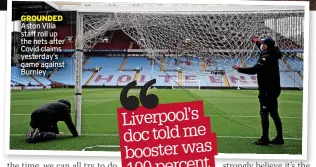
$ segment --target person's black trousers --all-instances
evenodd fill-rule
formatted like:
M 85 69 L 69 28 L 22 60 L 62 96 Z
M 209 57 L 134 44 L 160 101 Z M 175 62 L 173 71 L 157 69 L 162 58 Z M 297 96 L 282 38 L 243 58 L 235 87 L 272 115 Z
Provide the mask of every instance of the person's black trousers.
M 52 123 L 44 118 L 39 114 L 32 114 L 31 119 L 30 125 L 34 130 L 37 129 L 40 131 L 35 135 L 34 134 L 34 138 L 31 139 L 30 143 L 34 143 L 46 141 L 52 140 L 56 138 L 56 134 L 59 134 L 57 124 Z
M 277 133 L 277 137 L 283 138 L 283 131 L 281 118 L 280 118 L 278 110 L 278 98 L 280 94 L 279 90 L 275 92 L 271 93 L 260 93 L 259 97 L 260 107 L 260 111 L 262 130 L 262 137 L 265 139 L 269 139 L 269 115 L 270 115 L 274 122 Z

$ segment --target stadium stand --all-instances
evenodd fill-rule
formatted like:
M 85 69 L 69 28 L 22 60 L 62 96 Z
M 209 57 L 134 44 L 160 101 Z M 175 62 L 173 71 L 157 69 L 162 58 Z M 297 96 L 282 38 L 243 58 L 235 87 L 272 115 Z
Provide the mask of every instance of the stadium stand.
M 30 85 L 35 86 L 41 85 L 38 83 L 29 76 L 25 75 L 21 75 L 21 69 L 17 67 L 13 66 L 12 68 L 11 66 L 11 80 L 12 82 L 17 84 L 18 85 L 26 86 Z
M 94 49 L 128 49 L 130 47 L 132 40 L 121 30 L 117 30 L 119 31 L 113 31 L 109 33 L 105 34 L 107 35 L 105 36 L 109 36 L 108 42 L 100 42 L 95 45 Z M 109 35 L 106 34 L 111 34 Z
M 66 85 L 74 85 L 74 74 L 73 58 L 69 57 L 66 57 L 60 60 L 65 62 L 65 67 L 63 68 L 56 69 L 56 71 L 55 73 L 51 75 L 50 80 L 53 81 L 65 84 Z
M 151 59 L 143 56 L 138 57 L 130 57 L 126 58 L 126 62 L 124 68 L 120 72 L 120 68 L 125 57 L 90 57 L 89 59 L 83 68 L 83 73 L 82 84 L 92 86 L 122 86 L 136 79 L 139 87 L 143 85 L 152 78 L 156 78 L 157 80 L 156 86 L 172 86 L 172 82 L 179 80 L 188 80 L 181 86 L 196 86 L 197 83 L 190 83 L 190 80 L 200 80 L 200 87 L 236 87 L 240 84 L 250 87 L 255 87 L 257 83 L 257 79 L 255 75 L 247 75 L 236 73 L 226 73 L 226 76 L 219 74 L 215 74 L 208 72 L 202 72 L 201 63 L 200 59 L 192 60 L 192 65 L 182 64 L 176 67 L 174 58 L 167 58 L 167 61 L 165 71 L 160 71 L 160 65 L 156 64 L 152 73 Z M 11 85 L 17 84 L 24 85 L 42 85 L 47 86 L 51 84 L 51 81 L 57 82 L 66 85 L 74 85 L 73 57 L 66 57 L 61 61 L 65 61 L 65 68 L 60 68 L 49 78 L 41 76 L 34 76 L 35 80 L 28 76 L 21 76 L 19 67 L 12 67 Z M 280 60 L 280 68 L 281 86 L 289 88 L 298 87 L 303 84 L 303 81 L 298 73 L 299 72 L 291 72 L 284 63 Z M 234 63 L 239 64 L 240 60 L 226 58 L 219 59 L 214 59 L 214 66 L 207 66 L 206 71 L 217 70 L 231 71 L 231 67 L 226 64 Z M 293 69 L 291 70 L 303 71 L 303 63 L 299 59 L 287 58 L 287 63 Z M 246 66 L 251 66 L 255 64 L 257 58 L 250 58 L 245 62 Z M 179 68 L 183 70 L 183 74 L 178 72 Z M 227 77 L 228 83 L 225 83 L 225 77 Z M 94 71 L 91 69 L 99 69 L 98 71 Z
M 152 60 L 150 58 L 150 60 L 146 57 L 128 57 L 126 61 L 126 63 L 124 67 L 124 70 L 129 70 L 133 69 L 131 70 L 140 69 L 146 71 L 151 71 L 152 68 L 151 63 Z
M 289 57 L 291 58 L 286 58 L 286 61 L 288 64 L 292 69 L 292 70 L 296 70 L 300 72 L 302 75 L 304 71 L 303 66 L 303 61 L 298 59 L 299 58 Z
M 101 41 L 96 44 L 93 49 L 98 50 L 110 50 L 121 51 L 121 54 L 110 56 L 101 52 L 97 53 L 92 50 L 90 53 L 86 53 L 83 62 L 82 85 L 89 86 L 122 86 L 134 80 L 137 80 L 137 85 L 141 86 L 153 78 L 157 79 L 156 86 L 170 87 L 177 85 L 174 81 L 179 81 L 179 84 L 184 87 L 189 86 L 193 87 L 197 86 L 206 87 L 237 87 L 241 85 L 247 87 L 257 87 L 257 79 L 255 75 L 247 75 L 234 72 L 230 65 L 235 64 L 240 64 L 243 66 L 253 66 L 256 62 L 258 57 L 238 58 L 228 57 L 213 55 L 208 55 L 202 58 L 198 55 L 182 56 L 169 56 L 167 55 L 158 61 L 154 61 L 146 56 L 144 53 L 130 54 L 126 51 L 129 49 L 139 49 L 139 46 L 127 35 L 120 29 L 115 31 L 108 31 L 105 35 L 106 41 Z M 73 62 L 75 43 L 76 29 L 74 24 L 57 25 L 58 39 L 67 39 L 62 48 L 67 56 L 61 56 L 57 61 L 65 61 L 65 68 L 55 68 L 48 71 L 46 76 L 21 76 L 19 67 L 12 66 L 12 70 L 11 85 L 36 85 L 47 86 L 53 83 L 60 83 L 64 85 L 74 85 L 74 66 Z M 281 86 L 289 88 L 298 87 L 303 84 L 303 60 L 293 55 L 286 56 L 280 63 Z M 281 34 L 277 34 L 278 38 L 283 40 L 285 38 Z M 301 48 L 293 43 L 283 44 L 286 45 L 295 45 L 295 48 Z M 192 80 L 199 81 L 199 83 L 190 81 Z M 154 68 L 151 64 L 155 62 Z
M 32 76 L 43 86 L 50 86 L 51 85 L 51 81 L 47 78 L 43 76 Z
M 124 86 L 133 80 L 134 77 L 136 72 L 129 72 L 123 71 L 125 72 L 119 71 L 102 71 L 102 68 L 95 78 L 89 85 L 98 86 Z
M 83 84 L 88 85 L 101 85 L 105 84 L 108 86 L 112 86 L 118 84 L 113 80 L 118 78 L 118 72 L 121 65 L 124 59 L 124 57 L 113 57 L 109 58 L 105 57 L 90 57 L 83 69 L 84 69 L 83 76 Z M 90 72 L 92 71 L 88 69 L 94 69 L 99 68 L 99 71 L 95 72 Z M 105 81 L 104 82 L 104 83 L 101 82 Z

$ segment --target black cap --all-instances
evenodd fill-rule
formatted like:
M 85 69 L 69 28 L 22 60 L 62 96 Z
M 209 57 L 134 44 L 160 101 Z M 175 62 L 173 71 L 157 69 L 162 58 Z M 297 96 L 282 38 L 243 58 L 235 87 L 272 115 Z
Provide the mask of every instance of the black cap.
M 67 107 L 68 105 L 70 109 L 71 108 L 71 104 L 69 100 L 66 100 L 62 99 L 57 102 L 59 102 L 67 105 Z
M 261 42 L 265 44 L 269 47 L 271 47 L 275 46 L 275 41 L 271 38 L 267 38 L 260 41 L 263 41 Z

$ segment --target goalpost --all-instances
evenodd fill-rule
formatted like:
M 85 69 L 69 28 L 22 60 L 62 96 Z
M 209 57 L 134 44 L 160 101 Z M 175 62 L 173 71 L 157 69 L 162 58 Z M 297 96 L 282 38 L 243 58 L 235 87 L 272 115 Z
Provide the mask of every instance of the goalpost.
M 281 49 L 286 50 L 303 49 L 304 40 L 303 37 L 304 8 L 297 6 L 270 6 L 226 5 L 172 4 L 119 4 L 93 3 L 89 3 L 83 11 L 78 10 L 77 17 L 77 29 L 75 61 L 75 103 L 76 125 L 79 135 L 81 135 L 82 93 L 82 62 L 85 51 L 91 49 L 100 41 L 104 40 L 107 31 L 121 30 L 133 40 L 137 43 L 141 50 L 158 63 L 165 66 L 165 69 L 173 69 L 179 60 L 190 61 L 191 68 L 181 70 L 188 70 L 195 74 L 204 75 L 208 65 L 207 61 L 218 61 L 217 64 L 224 68 L 225 72 L 228 77 L 235 75 L 235 71 L 230 67 L 235 64 L 242 64 L 239 60 L 244 56 L 246 61 L 248 57 L 256 55 L 258 52 L 250 39 L 253 37 L 273 37 L 276 41 Z M 187 81 L 181 80 L 177 80 L 184 86 L 188 88 L 194 87 L 200 90 L 200 80 L 191 81 L 195 83 L 186 84 Z M 227 58 L 236 61 L 226 61 Z M 178 87 L 173 84 L 172 88 Z M 183 69 L 188 67 L 182 65 Z M 171 62 L 173 58 L 176 62 Z M 169 56 L 168 60 L 165 56 Z
M 82 112 L 82 73 L 83 53 L 85 46 L 85 39 L 83 33 L 84 33 L 83 26 L 83 18 L 81 14 L 77 12 L 76 29 L 76 34 L 77 32 L 75 47 L 76 45 L 75 60 L 74 58 L 75 71 L 74 69 L 75 79 L 75 124 L 79 137 L 81 134 L 81 124 L 82 118 L 81 120 Z
M 200 80 L 175 80 L 170 82 L 172 82 L 172 89 L 184 89 L 182 88 L 189 89 L 196 89 L 200 90 Z
M 237 88 L 238 90 L 243 89 L 257 89 L 258 87 L 258 82 L 254 80 L 242 80 L 242 81 L 238 79 L 237 82 Z

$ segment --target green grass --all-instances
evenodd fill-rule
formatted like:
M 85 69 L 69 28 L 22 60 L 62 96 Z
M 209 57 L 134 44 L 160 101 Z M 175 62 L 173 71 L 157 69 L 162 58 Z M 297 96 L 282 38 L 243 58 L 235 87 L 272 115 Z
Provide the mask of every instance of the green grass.
M 258 92 L 254 90 L 190 90 L 189 93 L 181 90 L 156 89 L 148 91 L 155 93 L 159 98 L 160 104 L 165 103 L 180 102 L 200 100 L 204 100 L 205 107 L 205 115 L 211 116 L 212 130 L 218 135 L 218 148 L 220 153 L 247 153 L 270 154 L 302 154 L 302 105 L 303 95 L 302 91 L 294 91 L 284 90 L 279 99 L 279 107 L 280 113 L 283 123 L 285 140 L 286 144 L 283 146 L 255 146 L 250 143 L 255 140 L 260 136 L 261 128 L 259 114 L 259 105 L 257 97 Z M 119 97 L 121 89 L 83 89 L 83 97 L 82 136 L 78 138 L 66 137 L 57 137 L 58 140 L 35 144 L 29 144 L 25 143 L 25 132 L 29 127 L 30 115 L 32 111 L 41 105 L 61 99 L 74 99 L 74 89 L 53 89 L 49 90 L 35 90 L 11 91 L 10 148 L 16 150 L 81 150 L 87 147 L 99 145 L 119 145 L 117 118 L 116 114 L 117 108 L 121 107 Z M 86 149 L 89 151 L 118 151 L 120 148 L 111 147 Z M 272 119 L 270 119 L 270 137 L 273 138 L 276 133 Z M 64 123 L 60 121 L 59 128 L 62 132 L 69 133 Z M 140 90 L 131 90 L 129 95 L 137 95 Z M 74 103 L 72 100 L 72 105 L 74 108 Z

